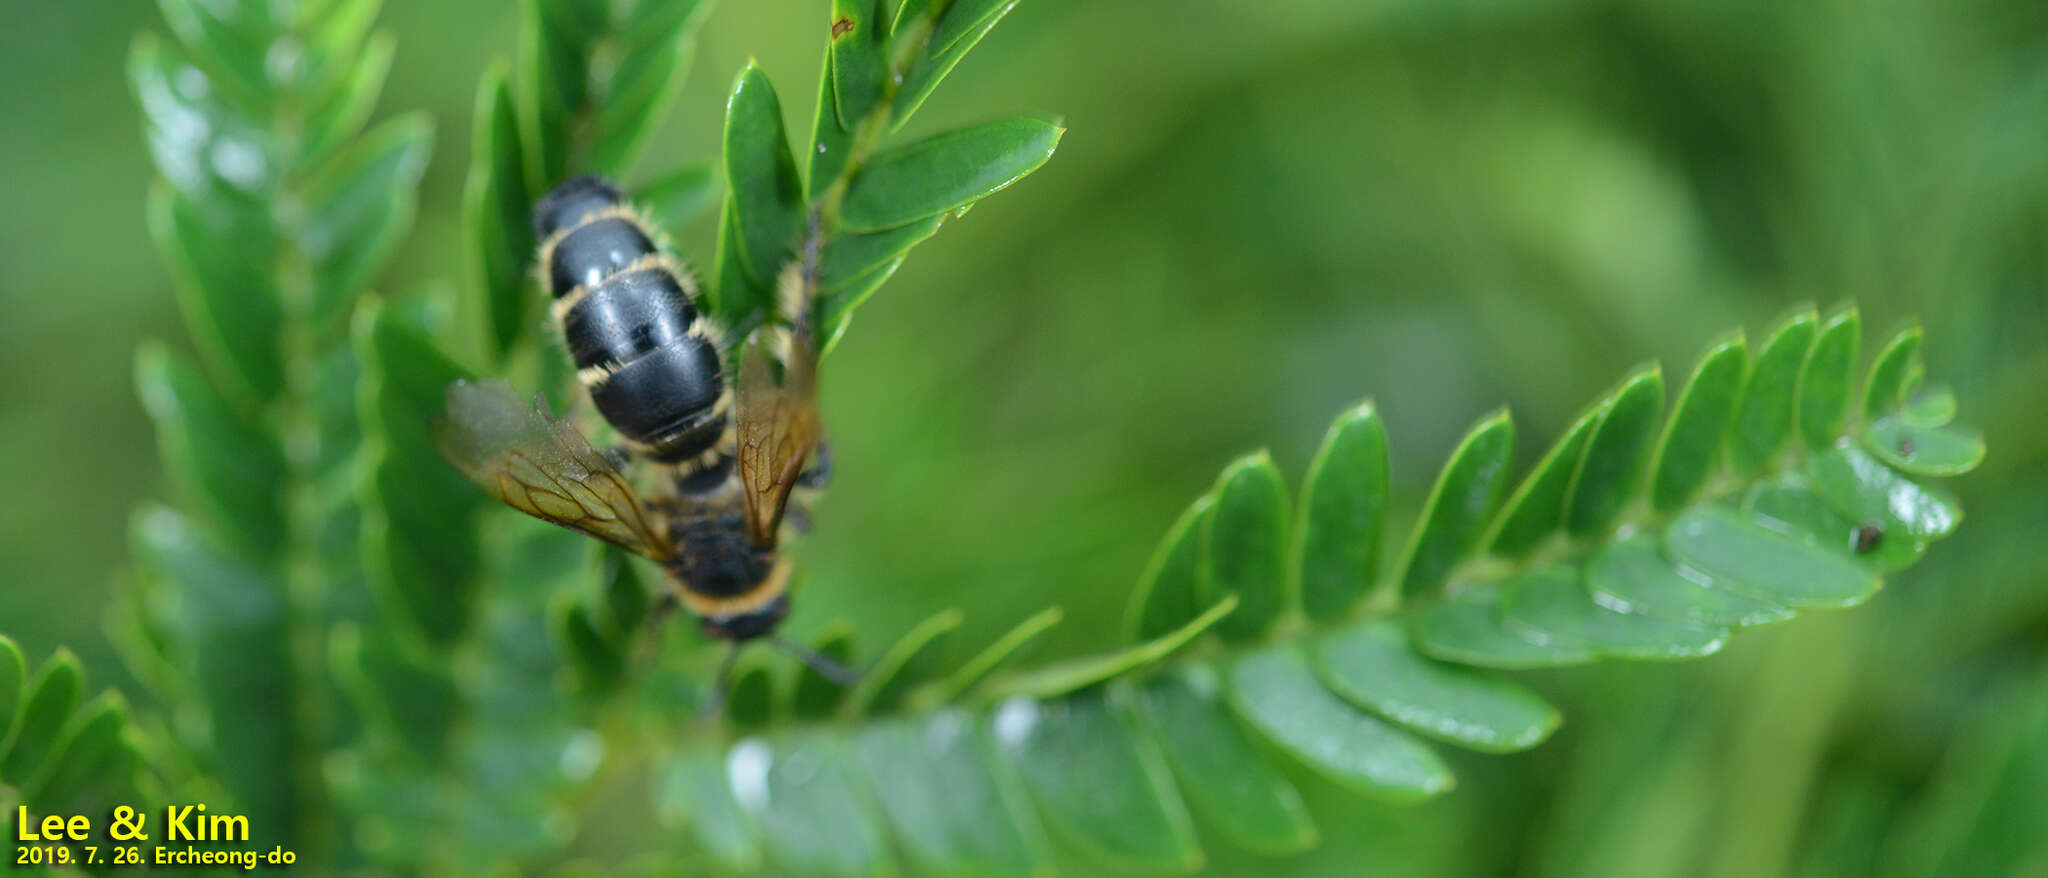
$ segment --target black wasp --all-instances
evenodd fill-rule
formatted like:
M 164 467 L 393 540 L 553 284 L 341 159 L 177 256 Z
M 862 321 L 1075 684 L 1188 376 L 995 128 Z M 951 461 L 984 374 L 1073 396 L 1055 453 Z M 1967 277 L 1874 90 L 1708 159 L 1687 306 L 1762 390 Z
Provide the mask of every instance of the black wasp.
M 664 569 L 681 604 L 698 618 L 706 633 L 733 643 L 716 684 L 720 694 L 740 643 L 770 634 L 788 613 L 790 562 L 777 551 L 793 489 L 819 481 L 822 473 L 805 471 L 822 432 L 815 396 L 816 360 L 805 307 L 788 295 L 779 333 L 780 381 L 763 344 L 747 344 L 736 383 L 728 381 L 721 333 L 696 306 L 698 289 L 687 268 L 662 250 L 652 224 L 633 210 L 615 185 L 588 175 L 561 183 L 537 204 L 534 214 L 541 277 L 553 295 L 552 310 L 591 402 L 626 441 L 624 449 L 600 452 L 572 425 L 553 416 L 541 396 L 528 403 L 506 384 L 459 382 L 447 389 L 447 416 L 435 426 L 442 452 L 472 481 L 513 508 L 652 558 Z M 642 495 L 620 469 L 632 457 L 644 458 L 660 471 L 660 485 Z M 851 674 L 799 646 L 775 637 L 775 642 L 834 678 L 849 679 Z

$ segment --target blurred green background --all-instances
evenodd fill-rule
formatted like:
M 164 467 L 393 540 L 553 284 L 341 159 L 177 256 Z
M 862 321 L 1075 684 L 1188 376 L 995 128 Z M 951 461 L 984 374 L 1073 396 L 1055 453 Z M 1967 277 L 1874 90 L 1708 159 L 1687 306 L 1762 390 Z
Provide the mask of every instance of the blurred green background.
M 1025 0 L 916 119 L 925 133 L 1019 110 L 1061 115 L 1072 130 L 1047 168 L 952 224 L 861 311 L 824 380 L 839 472 L 810 543 L 796 629 L 850 616 L 879 645 L 938 608 L 967 603 L 969 645 L 1052 602 L 1069 610 L 1042 656 L 1100 648 L 1114 637 L 1130 584 L 1163 528 L 1233 455 L 1265 445 L 1297 480 L 1324 425 L 1341 407 L 1370 396 L 1386 415 L 1408 510 L 1467 423 L 1505 402 L 1521 421 L 1524 463 L 1589 399 L 1642 359 L 1680 370 L 1722 329 L 1758 330 L 1795 302 L 1856 299 L 1878 331 L 1918 314 L 1927 324 L 1930 373 L 1953 384 L 1992 448 L 1986 467 L 1958 484 L 1970 521 L 1864 609 L 1740 637 L 1722 658 L 1689 666 L 1617 665 L 1537 676 L 1569 718 L 1556 740 L 1529 755 L 1460 761 L 1461 790 L 1425 808 L 1387 809 L 1307 784 L 1326 843 L 1298 859 L 1247 861 L 1212 843 L 1216 874 L 1621 875 L 2048 875 L 2048 578 L 2038 552 L 2048 513 L 2048 88 L 2048 6 L 2035 1 L 1491 0 L 1254 3 Z M 143 0 L 10 5 L 0 51 L 0 163 L 0 315 L 0 625 L 35 656 L 70 643 L 99 680 L 124 680 L 99 621 L 124 568 L 126 516 L 138 499 L 163 495 L 151 434 L 131 388 L 132 349 L 150 336 L 189 348 L 141 216 L 150 171 L 122 68 L 134 33 L 163 27 Z M 476 73 L 514 43 L 510 0 L 387 3 L 380 20 L 400 46 L 379 113 L 426 109 L 439 131 L 414 230 L 380 287 L 394 293 L 463 276 L 456 224 Z M 730 76 L 753 55 L 801 109 L 815 80 L 823 0 L 727 0 L 706 24 L 689 83 L 642 170 L 712 157 Z M 688 252 L 707 263 L 709 224 L 677 231 Z

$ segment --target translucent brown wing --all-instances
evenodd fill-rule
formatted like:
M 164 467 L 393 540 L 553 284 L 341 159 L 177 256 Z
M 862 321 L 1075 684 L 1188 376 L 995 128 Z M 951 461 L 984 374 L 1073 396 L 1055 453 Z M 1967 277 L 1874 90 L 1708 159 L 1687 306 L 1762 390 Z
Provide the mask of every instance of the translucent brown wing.
M 573 529 L 660 561 L 673 557 L 669 542 L 661 537 L 625 476 L 572 426 L 549 413 L 544 398 L 537 395 L 530 404 L 504 383 L 457 381 L 446 390 L 446 414 L 434 423 L 434 436 L 444 456 L 470 480 L 511 507 L 532 516 Z
M 738 393 L 736 436 L 739 469 L 748 515 L 749 536 L 756 547 L 773 547 L 789 495 L 821 434 L 815 394 L 816 357 L 806 334 L 783 339 L 787 352 L 782 382 L 777 383 L 762 336 L 757 332 L 743 347 Z

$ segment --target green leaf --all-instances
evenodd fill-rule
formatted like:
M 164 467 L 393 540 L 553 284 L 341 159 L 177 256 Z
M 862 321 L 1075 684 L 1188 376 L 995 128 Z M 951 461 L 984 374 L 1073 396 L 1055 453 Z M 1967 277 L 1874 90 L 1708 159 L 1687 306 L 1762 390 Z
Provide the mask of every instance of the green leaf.
M 1606 534 L 1638 487 L 1663 409 L 1664 385 L 1660 368 L 1653 365 L 1632 375 L 1617 389 L 1587 444 L 1567 494 L 1565 521 L 1567 530 L 1576 538 L 1592 538 Z
M 758 868 L 761 860 L 760 841 L 735 799 L 723 763 L 716 752 L 691 751 L 669 761 L 660 774 L 655 793 L 655 814 L 661 825 L 671 831 L 687 829 L 714 861 L 733 871 L 751 871 Z M 747 751 L 751 755 L 766 756 L 756 751 Z
M 446 757 L 449 735 L 458 719 L 461 697 L 453 677 L 438 663 L 407 654 L 399 642 L 386 631 L 371 630 L 366 644 L 363 632 L 353 625 L 336 625 L 328 636 L 329 662 L 337 680 L 360 710 L 422 760 L 429 762 Z
M 83 686 L 83 673 L 71 651 L 60 647 L 50 660 L 46 661 L 26 688 L 17 720 L 8 739 L 0 744 L 0 776 L 10 785 L 24 784 L 33 777 L 59 743 L 59 734 L 77 702 Z
M 1952 476 L 1964 474 L 1980 465 L 1986 451 L 1982 435 L 1975 430 L 1951 426 L 1923 427 L 1908 422 L 1897 415 L 1876 420 L 1862 435 L 1863 444 L 1875 455 L 1889 465 L 1908 474 L 1927 476 Z
M 780 103 L 766 75 L 751 61 L 738 76 L 728 103 L 723 143 L 728 205 L 733 215 L 739 266 L 755 284 L 770 284 L 793 257 L 803 222 L 803 191 L 785 131 Z M 738 303 L 719 302 L 722 311 L 733 314 Z M 766 308 L 768 302 L 750 303 L 748 308 Z
M 1796 614 L 1779 604 L 1720 588 L 1698 571 L 1678 569 L 1664 556 L 1657 537 L 1639 534 L 1613 543 L 1596 553 L 1588 563 L 1584 576 L 1594 601 L 1609 609 L 1706 627 L 1721 626 L 1756 626 L 1789 620 Z
M 757 652 L 743 652 L 734 666 L 732 682 L 725 709 L 733 725 L 740 729 L 755 729 L 765 725 L 779 714 L 778 692 L 771 665 L 771 659 Z
M 1719 651 L 1725 645 L 1729 631 L 1723 627 L 1707 627 L 1616 611 L 1597 604 L 1581 582 L 1576 569 L 1560 566 L 1531 573 L 1503 590 L 1500 604 L 1503 628 L 1537 644 L 1589 648 L 1601 656 L 1642 660 L 1672 660 L 1702 657 Z
M 165 469 L 184 494 L 197 502 L 216 534 L 259 557 L 273 557 L 281 551 L 286 536 L 283 500 L 279 492 L 285 473 L 283 454 L 273 439 L 222 398 L 195 366 L 157 344 L 145 344 L 137 353 L 136 382 L 143 406 L 156 427 Z
M 906 72 L 896 98 L 893 130 L 900 130 L 936 87 L 960 61 L 1015 5 L 1015 0 L 996 3 L 989 0 L 961 0 L 947 5 L 942 18 L 937 22 L 922 54 Z M 900 14 L 897 27 L 903 27 Z M 906 14 L 911 4 L 905 3 Z
M 1148 681 L 1127 694 L 1141 728 L 1159 743 L 1193 809 L 1234 842 L 1250 850 L 1273 856 L 1312 848 L 1319 837 L 1297 790 L 1265 759 L 1225 709 L 1221 699 L 1221 685 L 1214 671 L 1202 665 L 1190 665 Z
M 1957 411 L 1956 398 L 1952 390 L 1945 386 L 1930 386 L 1911 393 L 1900 414 L 1901 420 L 1911 425 L 1929 428 L 1943 426 L 1953 420 Z
M 936 671 L 928 657 L 920 666 L 913 663 L 934 641 L 956 629 L 965 617 L 958 609 L 949 609 L 926 619 L 897 641 L 863 677 L 846 699 L 846 713 L 851 716 L 859 716 L 895 706 L 908 688 Z
M 596 0 L 522 0 L 518 40 L 521 72 L 519 99 L 529 191 L 542 191 L 566 177 L 571 163 L 572 131 L 579 116 L 591 109 L 591 50 L 609 22 L 606 5 Z
M 1814 341 L 1818 319 L 1810 307 L 1794 314 L 1777 328 L 1760 349 L 1754 362 L 1729 435 L 1728 452 L 1731 466 L 1738 474 L 1752 475 L 1768 466 L 1783 447 L 1791 429 L 1796 386 Z
M 889 230 L 862 234 L 836 234 L 824 249 L 821 259 L 821 287 L 828 293 L 852 284 L 861 276 L 900 258 L 914 246 L 933 236 L 944 220 L 943 214 Z M 827 296 L 820 306 L 828 310 L 849 311 L 851 306 L 834 307 L 830 303 L 833 297 Z
M 1305 478 L 1292 548 L 1294 586 L 1306 616 L 1319 621 L 1342 617 L 1357 607 L 1377 580 L 1381 537 L 1387 513 L 1389 485 L 1388 447 L 1384 427 L 1372 403 L 1363 404 L 1337 417 L 1327 432 Z
M 633 12 L 644 20 L 625 42 L 626 50 L 617 58 L 592 125 L 590 153 L 585 163 L 591 170 L 615 176 L 624 176 L 681 88 L 694 50 L 694 23 L 705 6 L 693 3 L 640 3 Z
M 4 740 L 7 732 L 12 726 L 22 703 L 26 678 L 26 662 L 17 644 L 10 638 L 0 634 L 0 740 Z
M 770 282 L 756 282 L 750 279 L 744 266 L 745 258 L 740 251 L 738 222 L 733 211 L 734 197 L 729 191 L 722 204 L 717 235 L 718 252 L 713 272 L 713 282 L 709 291 L 711 310 L 718 316 L 719 324 L 735 337 L 744 338 L 747 331 L 761 324 L 774 300 L 774 288 Z
M 680 228 L 695 220 L 719 202 L 718 195 L 721 175 L 706 163 L 693 163 L 679 167 L 642 188 L 640 197 L 662 224 L 672 228 Z
M 1651 507 L 1666 513 L 1692 502 L 1720 463 L 1723 444 L 1742 392 L 1747 367 L 1746 344 L 1740 333 L 1711 347 L 1701 359 L 1683 389 L 1657 447 L 1650 480 Z
M 299 147 L 305 165 L 316 166 L 328 158 L 331 151 L 357 135 L 372 113 L 385 81 L 395 50 L 395 40 L 381 33 L 371 37 L 358 53 L 354 53 L 345 62 L 346 79 L 340 82 L 334 94 L 325 97 L 305 121 Z
M 1174 523 L 1153 553 L 1132 594 L 1132 601 L 1127 616 L 1130 640 L 1141 641 L 1159 637 L 1185 625 L 1200 615 L 1199 570 L 1201 559 L 1201 536 L 1214 509 L 1214 498 L 1206 493 L 1189 506 Z
M 1269 632 L 1291 600 L 1286 591 L 1286 561 L 1288 502 L 1283 478 L 1264 451 L 1239 459 L 1224 470 L 1212 492 L 1217 497 L 1213 513 L 1206 518 L 1201 536 L 1202 554 L 1198 578 L 1201 601 L 1212 605 L 1230 595 L 1238 599 L 1237 611 L 1217 623 L 1217 632 L 1229 640 L 1247 640 Z
M 1797 410 L 1799 434 L 1808 450 L 1821 450 L 1833 444 L 1841 432 L 1853 391 L 1860 336 L 1860 318 L 1856 309 L 1851 306 L 1830 317 L 1822 327 L 1800 375 L 1797 390 Z
M 431 643 L 444 647 L 456 642 L 474 617 L 480 566 L 480 549 L 469 522 L 489 500 L 442 460 L 429 428 L 444 410 L 447 387 L 472 375 L 434 347 L 426 334 L 393 310 L 371 301 L 356 312 L 353 343 L 365 371 L 358 404 L 366 436 L 362 549 L 373 592 L 392 617 L 405 620 Z
M 627 642 L 639 633 L 647 620 L 658 587 L 651 587 L 646 581 L 640 566 L 632 562 L 630 554 L 614 546 L 593 546 L 605 572 L 598 586 L 598 592 L 593 601 L 593 617 L 606 637 L 613 642 Z
M 1420 651 L 1435 658 L 1464 665 L 1503 669 L 1522 669 L 1569 666 L 1591 662 L 1598 656 L 1588 647 L 1577 644 L 1538 644 L 1507 631 L 1500 622 L 1499 602 L 1501 591 L 1515 583 L 1511 580 L 1500 587 L 1469 587 L 1421 611 L 1410 636 Z
M 1545 740 L 1561 721 L 1558 711 L 1533 692 L 1511 681 L 1425 658 L 1412 650 L 1401 624 L 1389 617 L 1381 617 L 1330 636 L 1316 647 L 1315 656 L 1322 679 L 1338 696 L 1414 731 L 1485 752 L 1512 752 L 1531 748 Z
M 1926 542 L 1895 532 L 1887 536 L 1880 528 L 1863 526 L 1846 518 L 1833 506 L 1815 492 L 1809 479 L 1797 473 L 1789 473 L 1757 484 L 1744 497 L 1744 510 L 1761 524 L 1811 544 L 1845 555 L 1861 558 L 1882 570 L 1902 569 L 1918 561 L 1925 554 Z
M 1873 571 L 1847 558 L 1774 531 L 1724 506 L 1710 505 L 1688 510 L 1671 523 L 1665 534 L 1665 548 L 1674 561 L 1709 576 L 1717 586 L 1794 608 L 1852 606 L 1868 598 L 1880 585 Z
M 1229 615 L 1238 605 L 1238 598 L 1231 594 L 1181 628 L 1146 642 L 1110 653 L 1078 657 L 1031 670 L 1002 674 L 991 678 L 981 687 L 983 696 L 991 700 L 1014 696 L 1049 698 L 1081 690 L 1159 662 L 1195 640 L 1200 635 Z
M 887 843 L 865 791 L 859 790 L 839 744 L 831 735 L 808 733 L 771 745 L 756 739 L 740 742 L 730 758 L 730 773 L 737 802 L 759 822 L 769 857 L 797 874 L 824 876 L 870 876 L 882 873 L 888 858 Z
M 848 694 L 848 687 L 827 677 L 806 663 L 800 672 L 791 700 L 791 715 L 800 718 L 819 718 L 831 715 Z M 840 623 L 829 627 L 826 633 L 815 641 L 815 650 L 819 655 L 842 665 L 849 665 L 853 652 L 853 629 L 850 624 Z
M 181 52 L 145 34 L 137 40 L 129 57 L 128 74 L 145 119 L 145 132 L 152 159 L 165 181 L 193 205 L 205 207 L 208 218 L 215 219 L 239 206 L 237 199 L 266 190 L 286 170 L 277 164 L 278 144 L 263 119 L 253 117 L 218 78 L 197 67 Z
M 957 875 L 1032 876 L 1043 874 L 1044 842 L 1019 795 L 993 773 L 974 719 L 964 712 L 948 709 L 913 720 L 897 720 L 870 725 L 859 733 L 854 750 L 901 845 L 914 860 L 935 873 Z
M 362 138 L 353 149 L 336 160 L 336 168 L 309 185 L 306 197 L 308 212 L 298 240 L 299 248 L 312 263 L 313 290 L 312 313 L 316 323 L 339 311 L 366 287 L 408 226 L 415 206 L 415 190 L 431 150 L 431 127 L 424 116 L 415 115 L 387 121 Z
M 495 62 L 486 68 L 479 84 L 472 131 L 472 153 L 463 196 L 463 219 L 475 313 L 480 315 L 492 361 L 501 363 L 506 354 L 533 330 L 531 282 L 528 270 L 535 246 L 530 216 L 534 195 L 527 190 L 523 154 L 514 101 L 502 62 Z
M 580 686 L 584 691 L 599 694 L 610 691 L 621 681 L 625 670 L 625 657 L 620 648 L 602 633 L 592 618 L 588 606 L 566 601 L 553 615 L 557 643 L 568 664 L 577 672 Z M 736 720 L 739 713 L 737 705 L 749 702 L 741 694 L 742 685 L 736 683 L 734 696 Z M 749 682 L 748 678 L 742 677 L 741 684 Z
M 1273 743 L 1321 776 L 1353 790 L 1399 802 L 1419 801 L 1450 791 L 1455 781 L 1449 769 L 1429 746 L 1363 713 L 1323 687 L 1301 655 L 1294 648 L 1282 645 L 1239 657 L 1229 670 L 1230 701 L 1237 714 Z
M 1028 617 L 996 640 L 944 679 L 913 694 L 907 702 L 912 711 L 929 709 L 951 701 L 977 684 L 1018 655 L 1029 644 L 1064 618 L 1064 609 L 1054 606 Z
M 821 291 L 819 306 L 821 310 L 820 323 L 826 330 L 822 353 L 828 354 L 833 350 L 848 326 L 852 310 L 865 302 L 885 282 L 892 276 L 901 265 L 905 257 L 900 255 L 894 259 L 858 276 L 845 281 L 839 286 Z
M 1863 394 L 1863 414 L 1866 420 L 1875 420 L 1901 406 L 1905 402 L 1907 376 L 1920 366 L 1920 352 L 1923 340 L 1923 329 L 1915 322 L 1901 330 L 1888 341 L 1873 361 L 1866 378 Z
M 1887 536 L 1905 534 L 1918 539 L 1938 538 L 1950 534 L 1960 522 L 1962 511 L 1953 499 L 1933 489 L 1924 487 L 1896 473 L 1870 454 L 1852 445 L 1845 445 L 1812 457 L 1806 466 L 1817 492 L 1854 522 L 1879 524 Z
M 1538 549 L 1559 530 L 1563 519 L 1565 500 L 1588 440 L 1605 415 L 1610 399 L 1604 398 L 1583 412 L 1549 450 L 1506 502 L 1489 535 L 1480 541 L 1495 554 L 1511 558 L 1523 557 Z
M 1515 441 L 1513 424 L 1505 409 L 1483 418 L 1465 436 L 1444 467 L 1426 503 L 1404 557 L 1400 579 L 1402 597 L 1410 600 L 1432 596 L 1440 591 L 1454 566 L 1472 549 L 1478 535 L 1497 505 Z
M 998 752 L 1011 764 L 1050 825 L 1092 853 L 1123 868 L 1181 872 L 1195 870 L 1202 862 L 1191 822 L 1155 750 L 1136 736 L 1097 690 L 1051 701 L 1013 698 L 1001 703 L 989 720 L 990 736 Z
M 97 780 L 108 775 L 125 753 L 121 736 L 128 723 L 126 704 L 116 692 L 108 691 L 82 707 L 66 726 L 61 741 L 52 751 L 46 769 L 24 789 L 22 798 L 35 810 L 49 813 L 70 803 Z
M 257 400 L 269 400 L 283 387 L 283 372 L 277 342 L 283 312 L 278 293 L 262 266 L 244 256 L 250 252 L 269 252 L 273 232 L 267 223 L 214 219 L 203 216 L 194 205 L 162 186 L 154 186 L 148 202 L 148 225 L 151 236 L 171 271 L 183 319 L 214 374 L 230 380 L 236 393 Z
M 1019 118 L 958 130 L 876 154 L 852 181 L 839 219 L 842 229 L 858 232 L 890 229 L 968 205 L 1021 179 L 1044 164 L 1056 148 L 1065 129 L 1036 119 Z
M 887 74 L 886 44 L 889 19 L 886 0 L 833 0 L 827 75 L 830 95 L 821 92 L 821 101 L 829 98 L 834 108 L 837 128 L 850 133 L 879 100 Z

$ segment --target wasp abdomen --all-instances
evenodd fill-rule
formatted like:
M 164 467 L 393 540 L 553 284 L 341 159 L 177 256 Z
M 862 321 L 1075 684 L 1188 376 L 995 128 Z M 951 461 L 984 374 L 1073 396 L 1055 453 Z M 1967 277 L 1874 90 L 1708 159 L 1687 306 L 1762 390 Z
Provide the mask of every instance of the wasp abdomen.
M 678 265 L 661 255 L 652 234 L 624 205 L 621 193 L 604 180 L 581 176 L 561 184 L 535 207 L 535 230 L 542 238 L 542 269 L 556 299 L 555 309 L 580 377 L 601 414 L 625 436 L 656 460 L 675 462 L 691 459 L 714 449 L 727 425 L 726 388 L 717 338 L 691 301 L 694 289 Z

